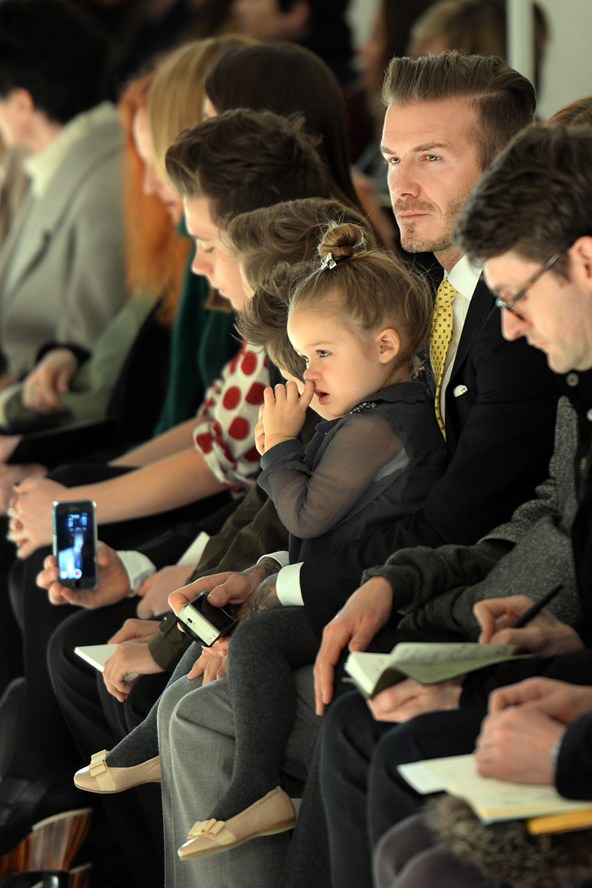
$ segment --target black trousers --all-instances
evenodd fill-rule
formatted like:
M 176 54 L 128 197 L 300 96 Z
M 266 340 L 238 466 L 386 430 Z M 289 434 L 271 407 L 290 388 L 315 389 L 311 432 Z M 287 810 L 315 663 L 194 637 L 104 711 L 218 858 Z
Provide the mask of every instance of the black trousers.
M 281 882 L 282 888 L 299 888 L 303 884 L 314 884 L 316 888 L 328 888 L 332 884 L 341 888 L 341 884 L 333 874 L 333 866 L 330 857 L 329 829 L 326 816 L 323 781 L 326 774 L 339 767 L 339 763 L 331 753 L 323 752 L 322 743 L 331 711 L 343 695 L 350 695 L 351 684 L 344 679 L 344 664 L 348 653 L 344 651 L 336 669 L 335 698 L 324 717 L 321 729 L 312 750 L 296 826 L 290 842 Z M 450 633 L 433 633 L 428 636 L 421 633 L 400 630 L 395 622 L 391 622 L 378 633 L 369 645 L 368 650 L 376 652 L 390 651 L 395 643 L 402 641 L 449 641 L 458 640 L 458 636 Z M 358 828 L 349 823 L 346 833 L 355 845 L 356 837 L 351 833 Z M 364 840 L 361 853 L 367 855 L 367 848 Z M 370 867 L 361 867 L 363 873 Z M 377 729 L 379 733 L 383 730 L 379 725 Z M 360 698 L 356 691 L 355 696 Z
M 134 616 L 136 601 L 127 599 L 114 606 L 95 611 L 77 611 L 62 622 L 52 635 L 48 650 L 48 663 L 55 696 L 68 731 L 76 746 L 76 763 L 71 772 L 88 763 L 92 754 L 102 749 L 110 749 L 142 720 L 163 689 L 170 675 L 163 674 L 142 677 L 134 687 L 126 703 L 121 704 L 107 692 L 100 674 L 73 652 L 76 645 L 104 643 L 128 617 Z M 164 877 L 162 812 L 159 785 L 148 785 L 119 794 L 92 796 L 96 809 L 99 805 L 103 810 L 97 817 L 97 827 L 93 831 L 92 841 L 100 848 L 110 835 L 113 844 L 118 847 L 134 885 L 162 888 Z
M 377 841 L 390 827 L 418 811 L 424 798 L 416 794 L 398 773 L 397 766 L 402 763 L 471 752 L 485 713 L 482 709 L 432 713 L 399 725 L 375 721 L 364 699 L 356 691 L 336 701 L 328 714 L 321 733 L 321 788 L 328 828 L 333 885 L 342 888 L 372 888 L 372 851 Z
M 42 817 L 70 807 L 87 806 L 93 797 L 74 789 L 71 775 L 82 764 L 80 751 L 54 694 L 47 659 L 49 641 L 61 624 L 84 613 L 78 607 L 50 605 L 46 592 L 36 587 L 36 576 L 49 549 L 40 549 L 23 562 L 14 562 L 10 574 L 10 599 L 13 618 L 0 622 L 0 658 L 15 645 L 15 626 L 19 636 L 23 654 L 19 672 L 25 674 L 25 683 L 19 690 L 20 730 L 1 734 L 1 757 L 7 775 L 34 781 L 52 774 L 61 791 L 50 794 L 44 799 Z M 184 520 L 199 521 L 202 517 L 211 533 L 212 525 L 211 516 L 221 510 L 220 525 L 227 515 L 228 494 L 220 494 L 187 507 L 147 518 L 100 526 L 100 538 L 115 548 L 136 548 L 142 543 Z M 132 612 L 134 603 L 127 600 L 113 607 L 88 612 L 92 633 L 76 639 L 76 644 L 105 642 Z M 116 846 L 112 837 L 98 834 L 95 873 L 101 888 L 130 882 L 129 873 L 119 878 L 120 868 L 114 865 Z M 68 486 L 105 480 L 130 470 L 104 465 L 72 465 L 52 472 L 52 477 Z M 149 866 L 150 853 L 140 859 L 136 876 L 138 885 L 159 884 L 149 881 L 158 871 L 158 865 Z M 14 548 L 3 539 L 0 543 L 8 564 L 14 554 Z M 158 859 L 161 845 L 148 839 Z M 93 742 L 91 752 L 103 748 Z M 40 812 L 34 811 L 32 817 L 37 820 Z M 101 817 L 98 813 L 94 823 L 99 824 Z M 97 698 L 95 674 L 92 678 Z

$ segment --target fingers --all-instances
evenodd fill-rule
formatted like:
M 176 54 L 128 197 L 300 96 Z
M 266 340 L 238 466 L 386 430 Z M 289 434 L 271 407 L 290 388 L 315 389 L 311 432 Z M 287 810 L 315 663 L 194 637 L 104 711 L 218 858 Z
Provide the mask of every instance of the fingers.
M 289 381 L 285 383 L 278 383 L 273 387 L 269 386 L 264 389 L 263 398 L 263 404 L 260 410 L 260 418 L 265 416 L 265 408 L 271 409 L 276 405 L 280 406 L 287 403 L 293 405 L 298 404 L 304 408 L 308 407 L 314 395 L 315 385 L 311 380 L 306 380 L 301 394 L 295 381 Z
M 150 601 L 145 599 L 146 598 L 141 597 L 136 608 L 136 612 L 138 617 L 143 620 L 147 620 L 151 618 L 149 617 L 155 616 L 154 609 Z
M 177 615 L 187 603 L 195 596 L 193 595 L 189 596 L 181 590 L 177 590 L 169 595 L 168 600 L 169 606 Z
M 418 688 L 416 683 L 411 678 L 383 690 L 368 702 L 374 717 L 378 720 L 391 720 L 392 714 L 400 709 L 411 701 L 416 700 L 418 693 Z
M 223 607 L 229 603 L 233 597 L 234 597 L 238 594 L 238 590 L 234 588 L 234 584 L 230 581 L 226 581 L 214 587 L 208 595 L 208 602 L 217 607 Z M 241 597 L 240 601 L 244 600 Z
M 109 643 L 118 643 L 132 639 L 144 638 L 145 632 L 142 631 L 145 625 L 145 620 L 127 619 L 116 633 L 109 639 Z
M 23 392 L 23 401 L 26 406 L 40 413 L 48 413 L 60 409 L 62 405 L 58 392 L 49 381 L 40 375 L 34 375 L 36 376 L 26 383 Z
M 58 572 L 57 561 L 54 555 L 49 555 L 44 559 L 43 568 L 37 575 L 36 580 L 36 584 L 41 588 L 48 589 L 51 584 L 57 581 L 59 575 Z
M 376 625 L 365 620 L 357 625 L 351 637 L 351 641 L 349 643 L 349 649 L 351 652 L 367 650 L 368 646 L 376 635 Z
M 507 598 L 489 599 L 477 602 L 473 608 L 473 612 L 483 631 L 479 639 L 480 643 L 489 643 L 496 632 L 508 627 L 532 605 L 533 601 L 526 596 L 512 596 Z
M 499 712 L 509 707 L 523 704 L 539 699 L 557 689 L 562 683 L 542 677 L 537 677 L 495 690 L 489 696 L 489 713 Z
M 93 590 L 77 590 L 67 587 L 61 587 L 60 593 L 66 602 L 71 605 L 91 610 L 96 609 L 97 605 L 96 597 Z
M 56 391 L 60 394 L 67 394 L 69 390 L 69 382 L 71 378 L 72 374 L 66 369 L 62 369 L 57 375 L 56 384 Z M 59 404 L 59 398 L 55 398 L 57 399 Z
M 120 702 L 125 702 L 132 687 L 136 684 L 139 679 L 137 678 L 127 682 L 123 676 L 114 679 L 104 674 L 103 678 L 108 691 Z
M 265 433 L 263 419 L 263 409 L 260 405 L 259 412 L 259 418 L 254 430 L 255 441 L 255 445 L 258 452 L 262 456 L 265 452 Z
M 217 653 L 210 653 L 206 660 L 206 664 L 203 675 L 203 683 L 204 685 L 221 678 L 225 677 L 226 673 L 226 657 Z
M 227 655 L 225 646 L 213 646 L 209 648 L 204 648 L 198 660 L 197 660 L 188 676 L 192 680 L 196 679 L 203 675 L 203 680 L 202 684 L 205 685 L 226 676 L 226 659 Z
M 315 710 L 317 715 L 321 716 L 324 714 L 325 708 L 331 701 L 333 697 L 335 676 L 335 671 L 333 666 L 328 662 L 317 662 L 314 669 L 315 683 Z
M 206 658 L 203 651 L 198 659 L 195 662 L 188 674 L 187 677 L 190 680 L 195 680 L 203 675 L 205 669 L 206 663 Z
M 206 576 L 179 588 L 172 592 L 168 597 L 168 603 L 172 610 L 177 614 L 187 604 L 198 596 L 201 592 L 208 592 L 214 587 L 221 585 L 231 573 L 226 572 L 210 576 Z
M 335 674 L 335 667 L 350 638 L 349 632 L 338 624 L 328 624 L 323 633 L 322 641 L 314 667 L 316 714 L 322 715 L 326 706 L 333 700 Z
M 308 407 L 311 402 L 315 392 L 315 383 L 311 380 L 307 379 L 305 382 L 304 388 L 300 397 L 301 402 L 304 407 Z
M 69 603 L 64 594 L 65 589 L 58 583 L 53 583 L 48 589 L 48 598 L 51 604 L 58 606 L 64 605 Z
M 379 628 L 384 624 L 384 620 L 378 620 L 373 610 L 369 617 L 365 613 L 355 609 L 346 614 L 343 610 L 324 628 L 321 645 L 314 668 L 315 681 L 316 713 L 322 714 L 325 706 L 331 702 L 334 690 L 334 674 L 335 668 L 343 651 L 348 647 L 351 652 L 356 651 L 366 650 Z
M 276 397 L 274 387 L 269 386 L 264 389 L 263 396 L 263 418 L 265 415 L 265 408 L 272 408 L 276 401 Z M 279 386 L 275 387 L 278 388 Z
M 112 561 L 112 557 L 115 551 L 105 543 L 101 541 L 98 541 L 97 548 L 97 563 L 99 567 L 105 568 L 110 566 Z

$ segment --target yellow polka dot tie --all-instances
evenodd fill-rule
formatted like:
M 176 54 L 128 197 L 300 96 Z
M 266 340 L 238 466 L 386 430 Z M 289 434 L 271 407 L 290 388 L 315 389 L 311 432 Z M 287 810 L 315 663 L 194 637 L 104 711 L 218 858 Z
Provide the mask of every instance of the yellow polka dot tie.
M 458 291 L 445 278 L 438 288 L 434 308 L 433 321 L 430 339 L 430 358 L 436 384 L 435 401 L 435 410 L 438 423 L 444 437 L 446 436 L 444 421 L 441 413 L 440 404 L 441 389 L 446 363 L 446 358 L 453 332 L 453 316 L 452 305 Z

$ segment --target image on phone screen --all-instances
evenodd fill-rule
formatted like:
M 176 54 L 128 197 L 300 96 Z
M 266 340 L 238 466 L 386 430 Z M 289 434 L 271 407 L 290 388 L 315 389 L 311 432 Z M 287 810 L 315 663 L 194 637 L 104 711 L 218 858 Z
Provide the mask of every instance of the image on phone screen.
M 87 504 L 59 503 L 54 506 L 54 525 L 55 529 L 54 552 L 57 561 L 60 583 L 77 588 L 92 588 L 96 586 L 96 549 L 95 522 L 93 504 Z

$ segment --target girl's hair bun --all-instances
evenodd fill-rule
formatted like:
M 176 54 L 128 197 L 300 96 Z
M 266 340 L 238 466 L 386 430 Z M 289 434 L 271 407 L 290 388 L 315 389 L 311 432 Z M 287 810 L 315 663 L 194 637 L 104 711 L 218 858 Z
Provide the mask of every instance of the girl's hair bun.
M 319 256 L 323 259 L 330 254 L 335 263 L 339 263 L 367 250 L 368 244 L 365 232 L 361 227 L 353 223 L 338 223 L 332 225 L 326 230 L 318 247 Z

